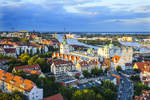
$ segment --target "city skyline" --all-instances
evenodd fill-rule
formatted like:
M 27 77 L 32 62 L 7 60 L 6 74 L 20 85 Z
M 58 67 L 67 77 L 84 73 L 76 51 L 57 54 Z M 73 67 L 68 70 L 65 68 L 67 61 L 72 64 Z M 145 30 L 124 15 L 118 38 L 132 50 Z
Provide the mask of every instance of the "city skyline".
M 150 31 L 150 8 L 149 4 L 150 4 L 149 0 L 133 0 L 135 1 L 126 0 L 122 1 L 118 0 L 108 0 L 110 1 L 102 0 L 68 0 L 41 0 L 1 0 L 0 3 L 1 4 L 0 9 L 0 31 L 9 31 L 13 29 L 16 30 L 23 30 L 50 31 L 63 31 L 65 26 L 67 32 L 68 31 L 83 32 L 81 31 L 91 32 L 116 31 Z

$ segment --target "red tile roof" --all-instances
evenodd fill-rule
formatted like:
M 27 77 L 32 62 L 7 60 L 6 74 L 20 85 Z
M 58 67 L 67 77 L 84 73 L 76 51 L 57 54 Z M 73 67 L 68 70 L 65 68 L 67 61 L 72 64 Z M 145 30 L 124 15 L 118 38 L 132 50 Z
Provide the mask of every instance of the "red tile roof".
M 65 64 L 73 64 L 72 61 L 67 61 L 59 59 L 55 60 L 53 62 L 56 67 L 56 65 Z
M 20 70 L 33 68 L 33 70 L 41 70 L 39 64 L 34 64 L 36 65 L 30 65 L 20 66 L 16 66 L 13 68 L 17 71 Z
M 42 73 L 43 72 L 39 72 L 35 70 L 25 69 L 23 69 L 23 72 L 31 74 L 41 75 Z
M 23 79 L 23 78 L 19 76 L 15 76 L 11 73 L 5 72 L 4 70 L 0 70 L 0 80 L 10 84 L 12 84 L 12 85 L 24 90 L 29 91 L 36 85 L 31 81 L 26 79 Z M 23 85 L 24 85 L 24 87 L 20 86 Z
M 56 94 L 56 95 L 45 98 L 42 100 L 63 100 L 63 98 L 61 94 Z
M 118 63 L 120 59 L 120 56 L 114 56 L 112 59 L 113 63 L 115 60 L 115 63 Z
M 145 71 L 150 72 L 150 62 L 148 61 L 146 62 L 138 62 L 134 63 L 137 64 L 138 68 L 142 71 Z M 147 66 L 147 68 L 144 67 Z
M 133 100 L 144 100 L 144 98 L 140 96 L 135 96 L 135 99 Z

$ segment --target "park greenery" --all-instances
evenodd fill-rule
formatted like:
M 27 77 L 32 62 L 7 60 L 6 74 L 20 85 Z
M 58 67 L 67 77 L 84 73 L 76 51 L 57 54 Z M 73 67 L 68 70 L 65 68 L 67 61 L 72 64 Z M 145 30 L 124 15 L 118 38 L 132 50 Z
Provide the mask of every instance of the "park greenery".
M 28 100 L 26 96 L 21 93 L 17 91 L 14 91 L 10 93 L 5 93 L 0 90 L 0 100 Z
M 88 70 L 83 70 L 82 74 L 83 74 L 85 78 L 96 77 L 106 75 L 109 70 L 109 68 L 107 68 L 104 70 L 101 68 L 100 68 L 94 67 L 96 68 L 92 68 L 90 73 Z
M 103 81 L 101 85 L 97 87 L 95 86 L 92 87 L 88 89 L 78 90 L 74 89 L 76 88 L 68 87 L 70 88 L 63 87 L 60 89 L 60 93 L 63 95 L 64 99 L 65 100 L 116 100 L 116 95 L 117 97 L 116 93 L 117 89 L 116 91 L 116 86 L 111 82 L 108 80 L 104 81 Z
M 27 76 L 23 73 L 25 72 L 20 71 L 13 74 L 18 75 L 22 77 L 30 80 L 37 84 L 37 85 L 39 88 L 43 88 L 44 96 L 45 97 L 51 96 L 55 94 L 60 93 L 63 95 L 64 100 L 111 100 L 109 99 L 114 100 L 116 99 L 116 87 L 112 82 L 108 80 L 104 81 L 102 81 L 102 84 L 100 86 L 96 87 L 94 86 L 90 88 L 81 90 L 78 90 L 72 87 L 65 87 L 60 84 L 61 83 L 56 82 L 54 77 L 47 77 L 49 76 L 43 77 L 39 77 L 36 75 L 29 75 Z
M 136 76 L 131 76 L 131 80 L 133 81 L 134 85 L 134 95 L 136 96 L 140 96 L 141 95 L 141 91 L 144 90 L 150 90 L 150 88 L 148 86 L 141 83 L 140 78 L 137 74 Z
M 116 68 L 117 72 L 122 71 L 122 67 L 121 66 L 117 66 Z
M 41 68 L 42 72 L 48 72 L 50 71 L 49 67 L 50 69 L 50 65 L 48 63 L 47 65 L 47 60 L 44 56 L 44 58 L 41 58 L 41 56 L 37 54 L 33 56 L 31 56 L 27 53 L 23 53 L 25 54 L 21 54 L 21 56 L 19 56 L 19 57 L 21 64 L 26 65 L 30 65 L 39 64 Z

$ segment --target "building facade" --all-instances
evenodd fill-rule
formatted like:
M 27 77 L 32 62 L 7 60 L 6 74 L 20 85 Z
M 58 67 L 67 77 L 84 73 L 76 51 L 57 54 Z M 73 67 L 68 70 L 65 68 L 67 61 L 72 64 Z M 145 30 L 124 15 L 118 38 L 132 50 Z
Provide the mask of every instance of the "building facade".
M 32 81 L 25 79 L 23 79 L 23 78 L 19 76 L 15 76 L 11 73 L 6 72 L 2 70 L 0 70 L 0 89 L 4 92 L 11 92 L 16 90 L 22 93 L 27 96 L 29 100 L 39 100 L 43 99 L 43 89 L 39 89 Z

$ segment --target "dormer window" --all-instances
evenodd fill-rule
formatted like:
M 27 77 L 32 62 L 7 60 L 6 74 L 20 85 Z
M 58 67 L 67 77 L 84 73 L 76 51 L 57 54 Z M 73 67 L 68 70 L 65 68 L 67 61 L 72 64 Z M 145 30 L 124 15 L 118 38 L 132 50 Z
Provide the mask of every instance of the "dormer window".
M 21 84 L 20 87 L 25 88 L 27 86 L 25 84 Z
M 5 76 L 3 76 L 2 79 L 4 80 L 8 77 Z
M 14 80 L 9 81 L 13 84 L 17 81 Z

